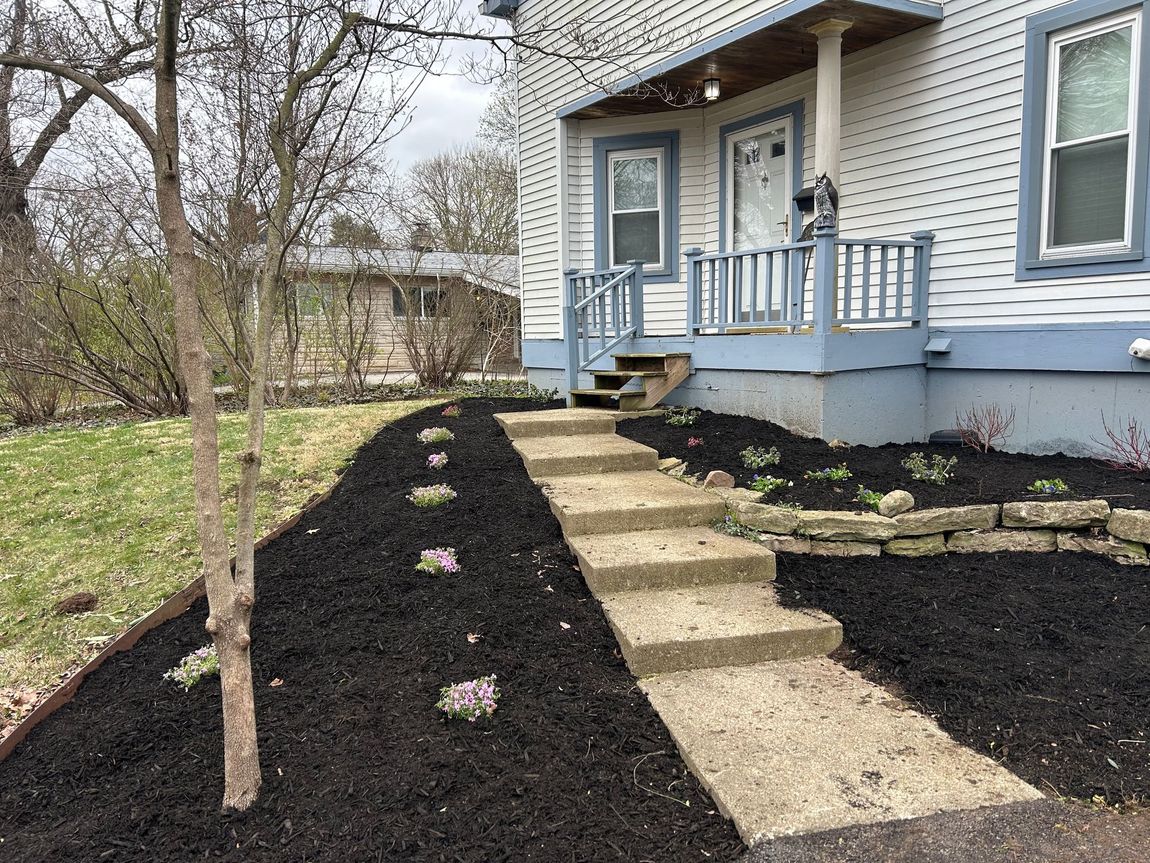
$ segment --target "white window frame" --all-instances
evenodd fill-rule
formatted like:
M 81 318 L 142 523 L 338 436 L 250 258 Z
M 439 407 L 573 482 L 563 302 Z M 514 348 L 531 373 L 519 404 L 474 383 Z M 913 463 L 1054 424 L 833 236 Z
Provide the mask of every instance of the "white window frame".
M 1040 244 L 1040 259 L 1053 260 L 1131 251 L 1133 247 L 1134 208 L 1141 203 L 1134 200 L 1134 181 L 1138 143 L 1136 120 L 1139 97 L 1138 87 L 1141 56 L 1141 8 L 1094 21 L 1080 27 L 1064 30 L 1050 35 L 1047 57 L 1046 82 L 1047 97 L 1042 180 Z M 1053 246 L 1052 241 L 1052 208 L 1053 152 L 1069 147 L 1123 138 L 1127 138 L 1128 146 L 1126 209 L 1123 240 L 1073 246 Z M 1064 142 L 1056 142 L 1058 123 L 1058 88 L 1061 60 L 1061 48 L 1065 45 L 1127 27 L 1131 28 L 1130 86 L 1126 129 Z
M 648 158 L 656 158 L 657 196 L 657 210 L 659 218 L 658 240 L 659 244 L 659 261 L 645 261 L 644 271 L 661 271 L 665 269 L 666 249 L 666 195 L 664 165 L 665 153 L 663 147 L 628 150 L 615 150 L 608 153 L 607 166 L 607 237 L 609 266 L 613 268 L 627 266 L 627 261 L 616 261 L 615 256 L 615 216 L 619 214 L 652 212 L 650 208 L 615 210 L 614 167 L 617 162 Z

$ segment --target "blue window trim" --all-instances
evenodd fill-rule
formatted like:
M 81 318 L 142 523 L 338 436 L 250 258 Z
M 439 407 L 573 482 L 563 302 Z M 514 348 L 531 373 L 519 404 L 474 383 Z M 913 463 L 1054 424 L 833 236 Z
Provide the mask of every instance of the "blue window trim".
M 791 139 L 786 143 L 792 159 L 792 181 L 797 187 L 791 191 L 796 192 L 803 187 L 804 100 L 800 100 L 745 118 L 721 126 L 719 134 L 719 247 L 721 251 L 729 251 L 727 232 L 727 138 L 733 134 L 748 128 L 790 116 L 792 121 Z M 791 206 L 791 241 L 796 240 L 802 231 L 802 214 L 792 199 Z
M 607 164 L 610 153 L 621 151 L 662 148 L 664 152 L 663 162 L 664 202 L 666 209 L 663 220 L 664 268 L 658 271 L 644 270 L 644 281 L 658 283 L 677 282 L 679 278 L 679 131 L 674 131 L 595 138 L 593 151 L 594 195 L 594 242 L 596 269 L 606 269 L 611 265 L 608 244 L 607 208 L 608 194 Z
M 1150 201 L 1147 179 L 1150 145 L 1150 0 L 1076 0 L 1026 19 L 1026 36 L 1018 232 L 1015 280 L 1095 276 L 1150 271 L 1150 222 L 1147 218 Z M 1133 199 L 1132 249 L 1124 252 L 1045 260 L 1038 258 L 1041 241 L 1049 39 L 1052 34 L 1101 18 L 1140 8 L 1142 12 L 1141 23 L 1138 98 L 1135 108 L 1135 169 L 1130 188 Z

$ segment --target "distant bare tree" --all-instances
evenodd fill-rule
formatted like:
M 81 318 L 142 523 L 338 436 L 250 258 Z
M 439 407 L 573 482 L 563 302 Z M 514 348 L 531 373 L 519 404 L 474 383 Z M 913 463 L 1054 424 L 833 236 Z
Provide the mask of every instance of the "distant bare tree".
M 505 75 L 499 81 L 488 101 L 479 123 L 478 134 L 479 139 L 491 147 L 500 151 L 514 154 L 517 149 L 518 137 L 518 116 L 516 82 L 514 75 Z
M 516 254 L 518 244 L 518 194 L 516 163 L 510 152 L 478 144 L 457 147 L 413 165 L 409 173 L 407 186 L 408 220 L 429 225 L 439 247 L 446 251 L 489 254 Z

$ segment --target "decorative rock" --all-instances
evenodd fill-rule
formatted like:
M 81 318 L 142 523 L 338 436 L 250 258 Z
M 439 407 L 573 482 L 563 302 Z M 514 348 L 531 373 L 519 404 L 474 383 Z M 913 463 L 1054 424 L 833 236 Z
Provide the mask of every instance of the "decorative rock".
M 668 472 L 680 466 L 685 466 L 685 462 L 681 459 L 672 457 L 660 459 L 658 463 L 658 470 L 664 472 Z
M 851 541 L 839 542 L 812 540 L 810 551 L 812 555 L 845 557 L 858 556 L 880 556 L 882 547 L 878 544 Z
M 913 495 L 905 490 L 893 490 L 883 496 L 878 505 L 878 513 L 882 516 L 889 518 L 906 512 L 914 508 L 915 502 Z
M 798 532 L 813 539 L 841 541 L 883 542 L 890 539 L 895 535 L 897 526 L 893 520 L 871 513 L 856 513 L 836 511 L 799 511 L 797 515 L 798 519 Z
M 738 502 L 744 502 L 757 503 L 761 501 L 765 493 L 755 491 L 751 489 L 738 487 L 732 488 L 712 487 L 707 490 L 719 496 L 730 506 Z
M 738 502 L 733 505 L 734 512 L 738 520 L 746 526 L 776 534 L 786 534 L 793 533 L 798 526 L 798 515 L 796 511 L 780 507 L 757 503 Z
M 1150 511 L 1130 509 L 1114 509 L 1107 524 L 1107 529 L 1110 534 L 1120 538 L 1142 543 L 1150 543 Z
M 765 533 L 760 535 L 759 542 L 774 552 L 781 552 L 801 554 L 810 554 L 812 547 L 812 541 L 807 538 L 779 534 Z
M 895 517 L 898 536 L 918 536 L 936 533 L 963 530 L 990 529 L 997 526 L 1000 506 L 993 504 L 944 508 L 936 508 L 904 513 Z
M 1092 527 L 1105 525 L 1110 517 L 1110 507 L 1105 500 L 1091 500 L 1089 501 L 1056 501 L 1052 502 L 1032 501 L 1007 503 L 1003 505 L 1002 516 L 1002 524 L 1007 527 L 1045 528 L 1049 527 L 1076 528 Z
M 1081 534 L 1060 531 L 1057 535 L 1057 547 L 1059 551 L 1080 552 L 1090 552 L 1106 556 L 1122 564 L 1131 565 L 1150 565 L 1150 558 L 1144 545 L 1140 543 L 1120 539 L 1104 534 L 1095 533 Z
M 950 536 L 946 547 L 948 551 L 962 553 L 989 552 L 1053 552 L 1057 550 L 1055 531 L 1047 530 L 973 530 L 957 532 Z
M 706 490 L 713 487 L 718 488 L 726 488 L 730 489 L 735 487 L 735 480 L 733 476 L 723 471 L 715 470 L 710 472 L 704 480 L 703 486 Z
M 941 533 L 920 536 L 892 539 L 883 546 L 883 550 L 886 554 L 909 557 L 932 556 L 947 553 L 946 537 Z

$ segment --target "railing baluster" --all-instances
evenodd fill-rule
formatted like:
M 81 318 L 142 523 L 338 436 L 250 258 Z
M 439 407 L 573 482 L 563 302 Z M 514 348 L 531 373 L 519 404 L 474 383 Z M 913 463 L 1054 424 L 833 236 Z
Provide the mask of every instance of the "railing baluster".
M 888 266 L 888 257 L 889 247 L 884 245 L 880 250 L 879 304 L 878 315 L 881 319 L 888 316 L 887 308 Z
M 728 269 L 730 259 L 726 259 L 720 263 L 719 315 L 719 334 L 725 332 L 725 324 L 729 321 L 728 312 Z
M 764 321 L 771 321 L 770 317 L 773 306 L 772 297 L 774 261 L 774 254 L 769 252 L 765 256 L 765 281 L 764 314 Z
M 717 293 L 717 262 L 712 260 L 710 263 L 709 284 L 709 323 L 713 326 L 717 321 L 718 298 Z
M 896 298 L 895 311 L 896 317 L 902 317 L 904 313 L 905 269 L 906 269 L 905 256 L 905 247 L 900 246 L 897 250 Z
M 616 288 L 611 290 L 613 335 L 617 337 L 622 334 L 626 327 L 625 322 L 620 320 L 621 307 L 620 309 L 621 294 L 620 289 Z
M 862 284 L 861 289 L 862 299 L 861 318 L 870 318 L 871 265 L 871 245 L 867 244 L 863 246 L 863 259 Z
M 742 307 L 743 278 L 744 272 L 743 262 L 744 258 L 740 256 L 733 259 L 732 286 L 732 299 L 731 320 L 738 321 L 741 315 Z
M 846 319 L 852 317 L 853 303 L 852 295 L 853 287 L 853 270 L 854 244 L 847 241 L 843 246 L 845 253 L 845 263 L 843 289 L 842 312 L 842 318 Z
M 749 322 L 753 324 L 756 320 L 758 289 L 758 284 L 759 256 L 757 253 L 750 256 L 751 268 L 751 281 L 749 312 Z

